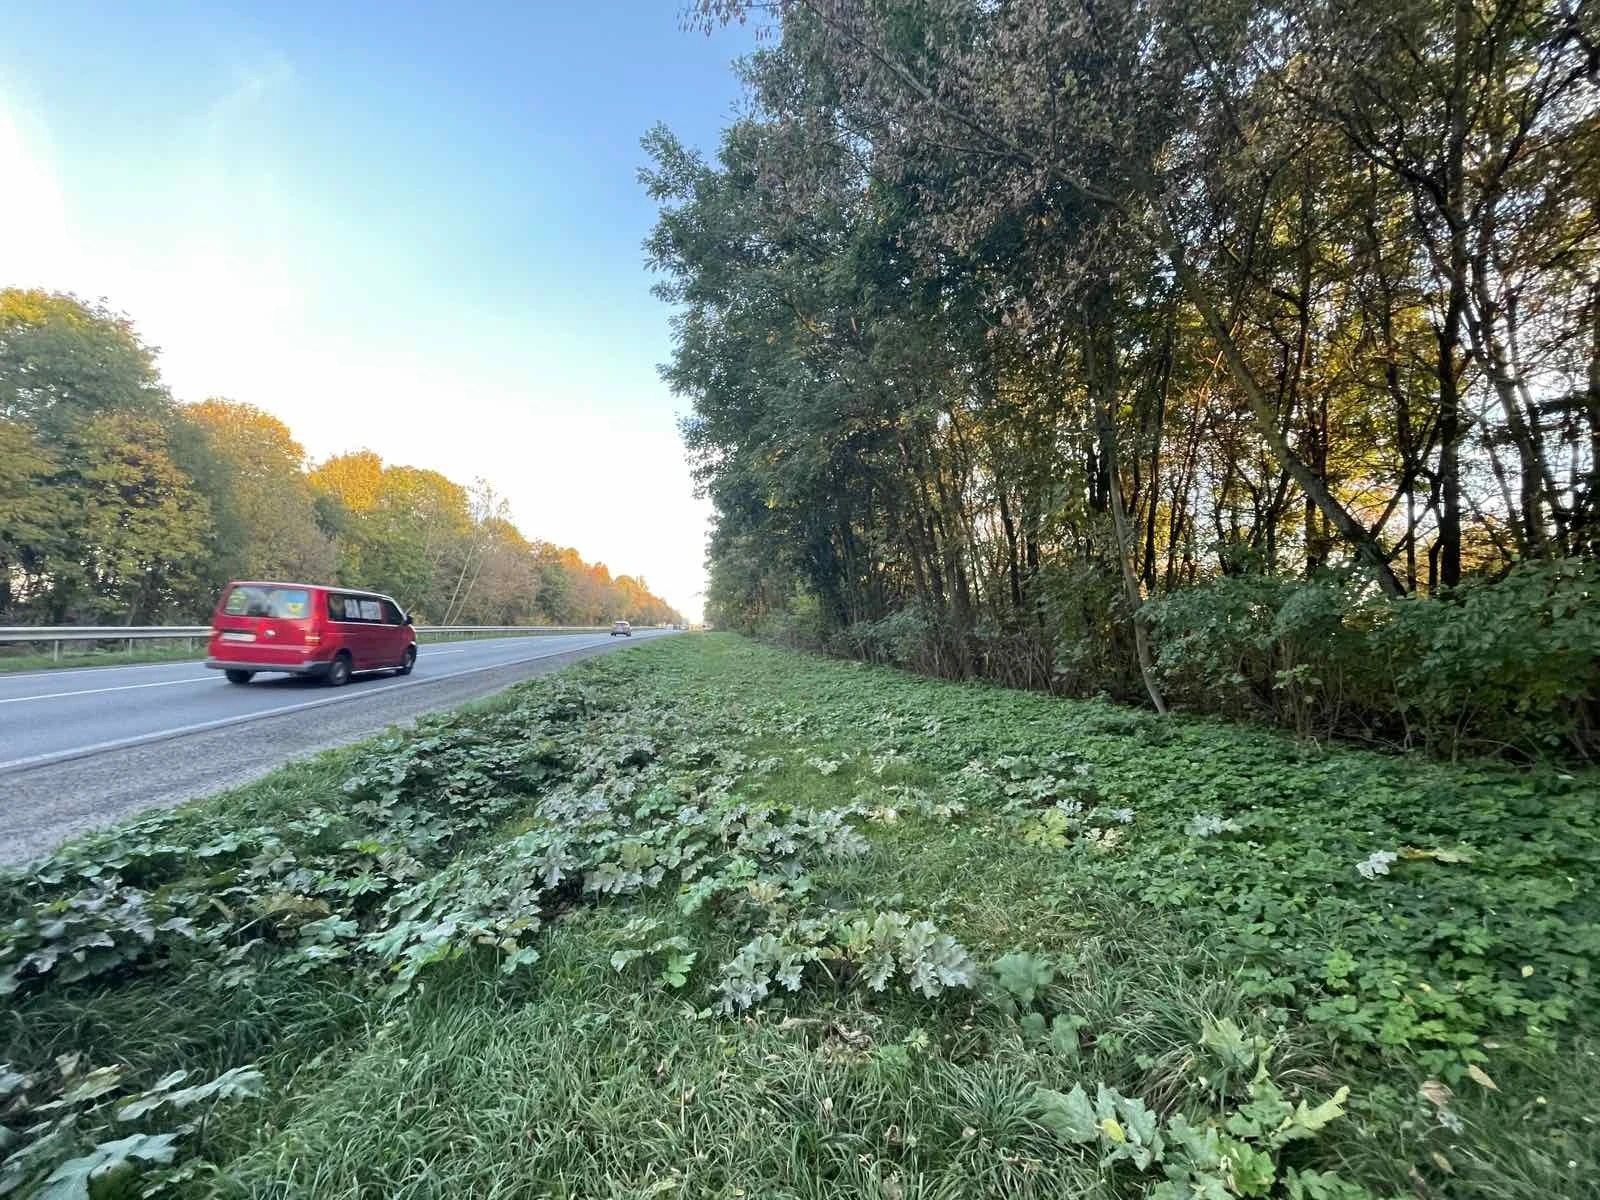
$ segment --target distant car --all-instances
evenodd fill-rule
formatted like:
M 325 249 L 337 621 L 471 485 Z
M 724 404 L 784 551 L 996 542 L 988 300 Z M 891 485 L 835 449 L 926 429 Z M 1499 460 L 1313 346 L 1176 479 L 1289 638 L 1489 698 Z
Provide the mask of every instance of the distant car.
M 410 674 L 417 656 L 416 638 L 410 617 L 390 596 L 360 590 L 299 583 L 239 581 L 226 586 L 214 611 L 206 667 L 224 671 L 229 683 L 246 684 L 258 673 L 277 672 L 318 677 L 333 687 L 346 684 L 355 673 L 390 669 L 401 675 Z
M 611 636 L 631 636 L 632 630 L 630 623 L 624 620 L 615 621 L 611 631 Z

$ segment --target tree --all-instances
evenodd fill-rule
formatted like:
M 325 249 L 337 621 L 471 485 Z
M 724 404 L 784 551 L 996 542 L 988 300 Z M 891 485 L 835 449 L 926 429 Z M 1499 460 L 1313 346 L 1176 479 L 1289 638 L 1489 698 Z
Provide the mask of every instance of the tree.
M 160 380 L 153 355 L 124 316 L 65 294 L 0 290 L 0 618 L 60 622 L 196 620 L 209 610 L 217 589 L 230 578 L 271 576 L 353 584 L 389 592 L 424 620 L 515 624 L 534 620 L 545 602 L 554 619 L 597 621 L 616 611 L 664 621 L 672 611 L 638 580 L 612 580 L 605 567 L 590 568 L 576 552 L 531 545 L 511 523 L 509 507 L 483 479 L 467 489 L 433 470 L 387 465 L 370 449 L 332 457 L 308 472 L 303 450 L 283 423 L 260 408 L 217 398 L 179 408 Z
M 506 518 L 491 517 L 484 532 L 485 539 L 475 578 L 476 584 L 461 605 L 461 620 L 467 623 L 498 624 L 536 624 L 544 597 L 537 551 Z
M 343 582 L 388 592 L 423 616 L 442 621 L 448 600 L 448 585 L 444 584 L 444 564 L 469 526 L 465 490 L 435 472 L 405 467 L 386 467 L 377 454 L 366 450 L 333 457 L 310 472 L 310 486 L 322 497 L 324 518 L 331 516 L 338 530 L 339 578 Z
M 1111 0 L 782 0 L 777 38 L 740 67 L 751 100 L 707 161 L 658 128 L 645 138 L 653 162 L 642 178 L 661 214 L 647 247 L 674 315 L 669 383 L 693 404 L 682 430 L 699 486 L 716 508 L 709 597 L 719 622 L 798 635 L 939 672 L 1162 700 L 1165 661 L 1184 649 L 1154 645 L 1152 622 L 1167 596 L 1227 579 L 1274 581 L 1229 594 L 1287 596 L 1285 622 L 1308 619 L 1335 587 L 1439 595 L 1532 557 L 1593 553 L 1599 364 L 1600 81 L 1592 39 L 1573 6 L 1510 0 L 1481 4 Z M 1290 650 L 1259 686 L 1293 691 L 1311 672 Z M 741 0 L 704 0 L 708 25 L 755 9 Z
M 315 491 L 335 498 L 345 512 L 355 516 L 369 513 L 377 507 L 382 493 L 383 464 L 380 456 L 369 450 L 361 450 L 332 457 L 309 471 L 309 481 Z
M 1591 300 L 1600 241 L 1600 124 L 1594 107 L 1600 86 L 1593 31 L 1584 31 L 1582 6 L 1526 0 L 1444 4 L 1412 0 L 1404 3 L 1304 4 L 1291 11 L 1305 34 L 1306 70 L 1282 85 L 1312 118 L 1327 122 L 1407 199 L 1413 244 L 1428 266 L 1427 296 L 1437 337 L 1436 379 L 1439 399 L 1440 580 L 1451 587 L 1462 579 L 1462 458 L 1465 439 L 1476 438 L 1500 490 L 1509 530 L 1522 554 L 1571 553 L 1580 548 L 1591 522 L 1593 447 L 1599 423 L 1583 398 L 1600 349 L 1593 336 Z M 1473 412 L 1472 372 L 1490 403 Z M 1580 456 L 1564 471 L 1563 446 L 1577 443 Z
M 236 573 L 254 578 L 320 580 L 333 578 L 337 563 L 334 543 L 318 525 L 312 489 L 304 473 L 305 454 L 282 421 L 251 405 L 213 399 L 184 407 L 183 416 L 198 429 L 210 451 L 222 462 L 224 468 L 219 490 L 225 491 L 240 532 Z
M 509 506 L 485 479 L 476 479 L 470 494 L 470 532 L 459 543 L 459 565 L 445 610 L 444 624 L 460 623 L 470 604 L 486 560 L 493 551 L 500 550 L 502 582 L 508 566 L 505 555 L 517 553 L 515 546 L 506 535 L 516 533 L 509 520 Z
M 20 609 L 49 588 L 48 564 L 58 561 L 69 536 L 71 512 L 65 491 L 50 486 L 59 468 L 54 458 L 42 447 L 24 425 L 0 419 L 0 619 L 15 620 Z
M 11 461 L 6 473 L 46 489 L 49 518 L 39 521 L 37 502 L 24 507 L 35 516 L 5 536 L 18 565 L 8 569 L 7 594 L 20 581 L 32 610 L 52 620 L 84 617 L 135 622 L 202 601 L 213 585 L 208 564 L 217 558 L 215 507 L 197 487 L 193 472 L 203 468 L 203 455 L 184 437 L 169 396 L 156 370 L 153 351 L 143 344 L 127 318 L 64 294 L 8 289 L 0 292 L 0 416 L 12 430 L 1 453 Z
M 157 417 L 170 409 L 170 398 L 158 375 L 153 350 L 140 341 L 129 320 L 100 304 L 89 304 L 67 294 L 9 288 L 0 290 L 0 418 L 21 422 L 36 430 L 46 444 L 59 444 L 76 425 L 104 412 L 119 411 Z
M 78 507 L 73 515 L 71 548 L 55 564 L 56 583 L 49 600 L 55 619 L 119 620 L 128 624 L 153 623 L 170 614 L 203 573 L 211 517 L 209 504 L 170 456 L 168 430 L 154 418 L 114 412 L 93 417 L 76 430 L 69 476 Z

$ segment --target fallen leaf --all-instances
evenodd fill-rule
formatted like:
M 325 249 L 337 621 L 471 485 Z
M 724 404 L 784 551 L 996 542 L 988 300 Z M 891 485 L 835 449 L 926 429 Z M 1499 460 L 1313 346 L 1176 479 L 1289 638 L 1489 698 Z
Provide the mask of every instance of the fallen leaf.
M 1489 1090 L 1498 1091 L 1499 1089 L 1490 1076 L 1481 1068 L 1475 1064 L 1470 1064 L 1467 1068 L 1467 1075 L 1481 1086 Z
M 1406 846 L 1401 848 L 1400 855 L 1402 859 L 1414 861 L 1421 860 L 1429 860 L 1445 864 L 1471 862 L 1474 853 L 1467 847 L 1437 848 L 1419 848 Z
M 1419 1086 L 1418 1093 L 1426 1099 L 1438 1109 L 1443 1109 L 1447 1107 L 1453 1097 L 1453 1092 L 1446 1084 L 1436 1079 L 1428 1079 Z

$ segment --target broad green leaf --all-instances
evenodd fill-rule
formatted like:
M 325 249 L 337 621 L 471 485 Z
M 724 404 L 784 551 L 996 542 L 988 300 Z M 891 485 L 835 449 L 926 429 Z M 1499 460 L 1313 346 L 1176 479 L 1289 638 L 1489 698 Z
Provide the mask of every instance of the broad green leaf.
M 1267 1196 L 1272 1189 L 1276 1174 L 1274 1162 L 1269 1154 L 1239 1142 L 1228 1141 L 1223 1145 L 1222 1155 L 1226 1165 L 1225 1170 L 1231 1182 L 1232 1189 L 1240 1196 L 1249 1197 Z
M 153 1088 L 118 1108 L 119 1120 L 133 1120 L 161 1107 L 183 1108 L 208 1100 L 225 1100 L 258 1097 L 265 1088 L 265 1078 L 255 1066 L 240 1066 L 232 1069 L 208 1082 L 172 1091 L 172 1085 L 183 1077 L 184 1073 L 176 1072 L 166 1077 Z
M 1349 1088 L 1341 1086 L 1332 1097 L 1313 1108 L 1309 1108 L 1303 1100 L 1290 1116 L 1274 1134 L 1273 1144 L 1278 1145 L 1291 1140 L 1313 1137 L 1330 1123 L 1344 1115 L 1345 1111 L 1343 1105 L 1349 1094 Z
M 620 973 L 624 971 L 632 964 L 644 956 L 644 950 L 636 948 L 629 948 L 616 951 L 611 955 L 610 962 L 614 970 Z
M 1075 1085 L 1068 1094 L 1044 1088 L 1037 1089 L 1034 1097 L 1041 1123 L 1063 1141 L 1075 1144 L 1095 1142 L 1098 1136 L 1099 1119 L 1081 1085 Z
M 1003 956 L 994 963 L 993 968 L 999 985 L 1023 1006 L 1031 1005 L 1040 993 L 1051 984 L 1055 975 L 1047 959 L 1022 952 L 1013 952 Z
M 1152 1147 L 1159 1141 L 1159 1125 L 1157 1116 L 1138 1097 L 1126 1097 L 1119 1094 L 1117 1098 L 1117 1108 L 1128 1137 L 1142 1145 Z
M 1255 1063 L 1260 1045 L 1259 1039 L 1248 1038 L 1233 1020 L 1225 1017 L 1213 1022 L 1208 1020 L 1203 1027 L 1201 1044 L 1216 1055 L 1223 1065 L 1231 1069 L 1242 1071 L 1250 1069 Z
M 65 1092 L 62 1098 L 66 1104 L 73 1105 L 99 1098 L 114 1090 L 120 1085 L 122 1068 L 118 1066 L 108 1066 L 93 1070 L 75 1080 Z
M 175 1154 L 176 1134 L 133 1134 L 126 1138 L 98 1144 L 90 1153 L 61 1163 L 46 1179 L 36 1200 L 89 1200 L 91 1182 L 132 1167 L 135 1161 L 159 1165 L 171 1162 Z
M 29 1085 L 31 1076 L 14 1071 L 10 1063 L 0 1063 L 0 1100 L 5 1100 L 14 1094 L 23 1090 Z
M 1080 1056 L 1079 1030 L 1087 1023 L 1083 1018 L 1067 1015 L 1058 1015 L 1051 1021 L 1049 1040 L 1050 1047 L 1055 1053 L 1076 1062 Z
M 697 952 L 693 950 L 670 955 L 661 973 L 661 981 L 671 988 L 679 988 L 685 986 L 690 972 L 697 958 Z

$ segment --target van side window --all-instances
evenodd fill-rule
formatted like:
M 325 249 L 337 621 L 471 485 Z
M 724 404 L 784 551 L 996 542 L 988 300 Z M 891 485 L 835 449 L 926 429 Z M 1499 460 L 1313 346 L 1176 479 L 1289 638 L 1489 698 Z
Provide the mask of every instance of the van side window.
M 328 603 L 330 619 L 343 622 L 362 623 L 376 619 L 376 603 L 357 596 L 347 594 L 329 595 Z M 373 615 L 368 614 L 369 605 L 373 611 Z
M 402 623 L 400 611 L 394 603 L 388 600 L 381 601 L 382 609 L 382 619 L 386 624 L 397 625 Z

